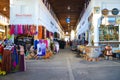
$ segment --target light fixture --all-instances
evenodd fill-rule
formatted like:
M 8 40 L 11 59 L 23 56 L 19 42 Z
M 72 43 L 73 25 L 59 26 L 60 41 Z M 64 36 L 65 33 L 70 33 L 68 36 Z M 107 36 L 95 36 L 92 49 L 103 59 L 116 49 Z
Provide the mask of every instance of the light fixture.
M 71 9 L 69 5 L 67 8 L 69 11 Z
M 3 11 L 7 11 L 6 6 L 5 8 L 4 6 Z
M 68 18 L 70 17 L 66 18 L 66 22 L 69 23 L 70 23 L 70 18 Z
M 65 33 L 68 34 L 68 32 Z

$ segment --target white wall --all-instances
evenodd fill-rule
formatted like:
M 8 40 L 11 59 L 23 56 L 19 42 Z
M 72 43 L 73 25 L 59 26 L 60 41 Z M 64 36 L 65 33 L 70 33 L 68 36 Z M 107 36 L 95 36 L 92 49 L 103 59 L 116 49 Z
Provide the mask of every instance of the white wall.
M 98 28 L 100 25 L 100 19 L 102 15 L 101 12 L 103 9 L 107 8 L 108 10 L 112 10 L 114 8 L 118 8 L 120 10 L 120 0 L 91 0 L 91 1 L 86 10 L 84 14 L 81 19 L 81 20 L 77 26 L 76 31 L 77 31 L 77 35 L 81 34 L 86 31 L 87 31 L 88 28 L 89 30 L 88 25 L 89 27 L 88 18 L 89 17 L 92 12 L 93 14 L 93 18 L 92 23 L 94 27 L 94 42 L 97 47 L 99 40 L 99 32 Z M 98 14 L 94 14 L 94 7 L 100 7 L 100 13 Z M 110 11 L 109 14 L 110 15 L 112 15 Z M 120 11 L 119 13 L 118 15 L 120 15 Z
M 87 30 L 89 28 L 85 28 L 89 26 L 87 25 L 89 25 L 87 19 L 88 21 L 88 18 L 93 11 L 94 7 L 100 7 L 100 10 L 101 10 L 103 9 L 106 8 L 109 10 L 112 10 L 114 8 L 118 8 L 120 10 L 120 0 L 91 0 L 91 1 L 86 10 L 84 14 L 81 19 L 81 20 L 77 26 L 76 31 L 77 31 L 77 35 L 80 34 L 81 34 Z M 109 14 L 110 15 L 112 15 L 110 11 Z M 101 11 L 100 11 L 100 14 L 101 16 Z M 120 15 L 120 11 L 119 13 L 118 15 Z M 100 15 L 99 18 L 100 17 L 101 17 Z M 84 22 L 84 26 L 83 24 Z
M 36 12 L 36 7 L 35 6 L 36 4 L 34 0 L 29 1 L 31 0 L 14 0 L 13 3 L 10 8 L 10 24 L 36 24 L 36 16 L 37 18 Z M 24 16 L 26 15 L 32 15 L 30 16 Z M 22 15 L 20 16 L 15 16 L 17 15 Z M 32 4 L 33 3 L 35 4 Z
M 60 27 L 53 17 L 50 13 L 46 7 L 43 3 L 42 0 L 13 0 L 13 2 L 10 7 L 10 24 L 34 24 L 38 26 L 38 25 L 42 25 L 47 28 L 47 30 L 51 31 L 52 32 L 56 32 L 60 33 L 60 31 L 62 32 L 61 28 Z M 25 16 L 28 15 L 30 16 Z

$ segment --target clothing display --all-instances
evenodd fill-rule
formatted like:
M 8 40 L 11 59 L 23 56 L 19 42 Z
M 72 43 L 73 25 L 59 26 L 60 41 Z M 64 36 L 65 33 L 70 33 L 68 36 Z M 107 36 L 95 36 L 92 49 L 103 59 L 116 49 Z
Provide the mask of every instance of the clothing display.
M 24 34 L 27 35 L 34 35 L 36 32 L 36 26 L 34 25 L 24 25 L 18 24 L 20 25 L 9 25 L 10 27 L 10 33 L 8 34 L 13 35 L 11 34 L 20 35 Z
M 1 69 L 2 71 L 6 71 L 7 73 L 11 72 L 12 63 L 11 65 L 12 62 L 11 59 L 12 61 L 11 56 L 12 52 L 9 50 L 4 50 L 3 53 L 2 61 L 2 65 Z
M 24 50 L 24 46 L 23 45 L 19 45 L 20 49 L 19 50 L 19 55 L 20 53 L 19 58 L 19 70 L 21 71 L 25 71 L 25 64 L 24 53 L 25 55 Z
M 45 45 L 44 40 L 40 40 L 38 44 L 37 45 L 37 55 L 40 56 L 44 56 L 46 53 L 46 43 Z
M 42 39 L 42 32 L 43 34 L 42 30 L 42 26 L 39 26 L 38 29 L 38 39 Z

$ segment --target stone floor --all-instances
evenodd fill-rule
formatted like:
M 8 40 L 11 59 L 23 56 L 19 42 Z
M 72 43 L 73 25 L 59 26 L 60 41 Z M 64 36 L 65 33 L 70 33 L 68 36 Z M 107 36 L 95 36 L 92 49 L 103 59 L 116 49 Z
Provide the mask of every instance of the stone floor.
M 68 49 L 62 49 L 58 54 L 54 55 L 51 59 L 41 60 L 28 60 L 26 61 L 27 69 L 25 72 L 19 72 L 8 74 L 5 76 L 0 76 L 0 80 L 120 80 L 120 60 L 102 60 L 98 62 L 90 62 L 86 61 L 81 58 L 77 57 L 76 56 L 75 52 L 72 51 Z

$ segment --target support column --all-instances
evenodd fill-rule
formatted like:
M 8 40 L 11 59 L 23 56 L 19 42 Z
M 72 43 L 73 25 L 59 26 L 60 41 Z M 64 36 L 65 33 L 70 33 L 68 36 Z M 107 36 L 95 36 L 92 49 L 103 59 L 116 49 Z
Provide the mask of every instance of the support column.
M 99 24 L 98 23 L 99 19 L 99 15 L 98 14 L 94 14 L 93 16 L 93 20 L 94 32 L 94 40 L 93 38 L 94 42 L 94 46 L 99 46 L 99 30 L 98 26 Z
M 119 38 L 118 36 L 119 39 L 119 43 L 120 41 L 120 23 L 119 26 Z M 119 50 L 120 48 L 120 43 L 119 45 Z

